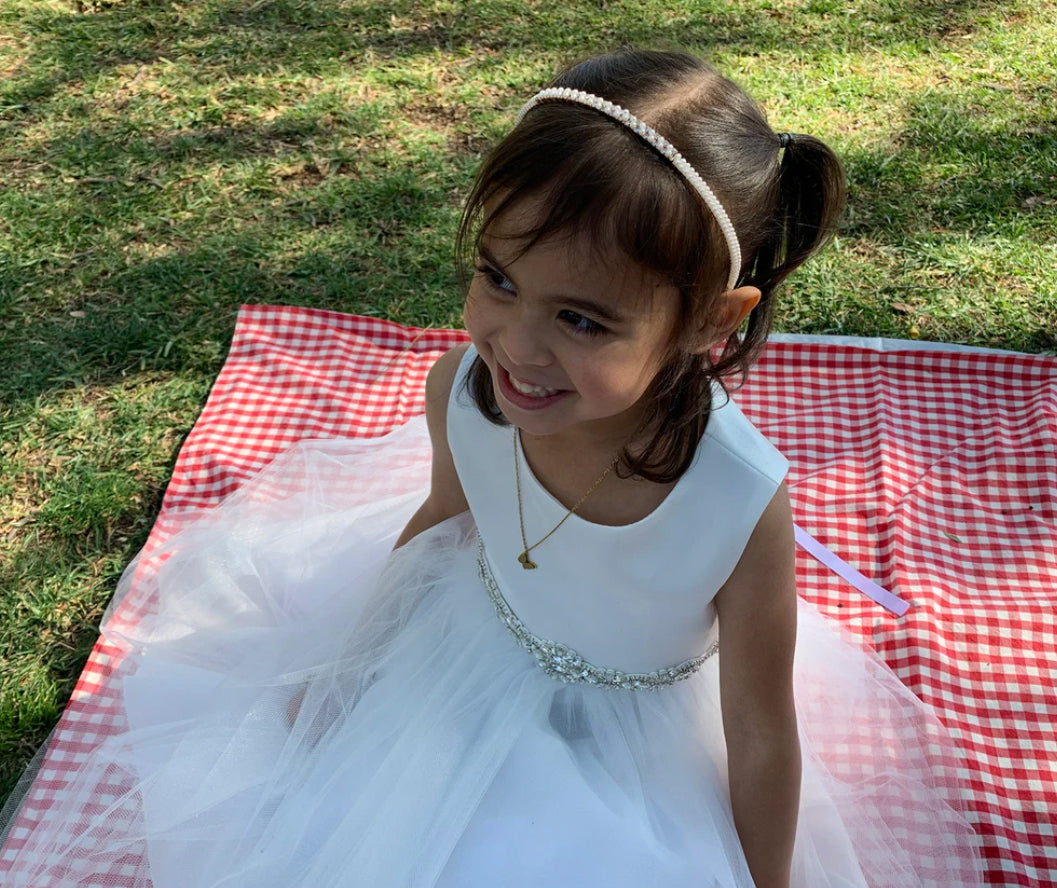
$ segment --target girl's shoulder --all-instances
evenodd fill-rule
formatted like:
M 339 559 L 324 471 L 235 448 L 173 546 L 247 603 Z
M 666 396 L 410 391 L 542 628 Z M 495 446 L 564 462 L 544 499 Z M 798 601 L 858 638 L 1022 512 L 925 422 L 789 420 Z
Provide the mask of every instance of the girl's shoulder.
M 770 488 L 770 494 L 786 476 L 789 466 L 788 461 L 757 426 L 748 419 L 733 400 L 727 398 L 714 409 L 699 447 L 699 457 L 727 466 L 723 471 L 732 473 L 732 478 L 744 472 L 750 477 L 760 477 Z M 718 397 L 727 397 L 721 393 Z
M 698 448 L 698 453 L 689 470 L 689 475 L 700 480 L 710 488 L 718 484 L 724 487 L 759 488 L 769 500 L 789 470 L 789 462 L 756 425 L 748 419 L 735 402 L 728 399 L 713 409 Z
M 439 450 L 444 453 L 448 453 L 448 417 L 450 401 L 465 357 L 471 346 L 467 343 L 452 348 L 439 357 L 428 372 L 425 387 L 425 409 L 427 422 L 435 453 Z
M 471 347 L 469 343 L 465 343 L 453 347 L 438 358 L 429 371 L 426 381 L 426 393 L 427 411 L 431 408 L 437 408 L 444 412 L 464 357 Z
M 448 439 L 447 420 L 449 400 L 461 362 L 467 347 L 463 345 L 453 348 L 440 357 L 429 371 L 426 382 L 426 417 L 432 451 L 430 491 L 425 501 L 405 528 L 397 543 L 398 548 L 417 535 L 441 522 L 466 510 L 468 506 L 454 463 Z

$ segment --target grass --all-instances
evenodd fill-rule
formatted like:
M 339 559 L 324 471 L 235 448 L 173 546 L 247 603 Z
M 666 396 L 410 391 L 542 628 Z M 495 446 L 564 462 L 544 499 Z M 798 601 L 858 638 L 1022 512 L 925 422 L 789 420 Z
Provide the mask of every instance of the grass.
M 0 798 L 57 718 L 95 637 L 96 624 L 123 566 L 146 538 L 177 450 L 223 360 L 238 304 L 282 302 L 384 316 L 405 323 L 458 325 L 461 301 L 449 248 L 459 203 L 482 152 L 508 126 L 520 101 L 571 58 L 620 45 L 679 46 L 703 52 L 760 98 L 776 128 L 818 134 L 834 144 L 846 161 L 853 199 L 836 245 L 790 284 L 778 318 L 781 330 L 914 337 L 1050 353 L 1057 349 L 1057 16 L 1054 0 L 997 3 L 877 0 L 600 0 L 588 3 L 331 0 L 5 0 L 0 15 L 0 455 Z

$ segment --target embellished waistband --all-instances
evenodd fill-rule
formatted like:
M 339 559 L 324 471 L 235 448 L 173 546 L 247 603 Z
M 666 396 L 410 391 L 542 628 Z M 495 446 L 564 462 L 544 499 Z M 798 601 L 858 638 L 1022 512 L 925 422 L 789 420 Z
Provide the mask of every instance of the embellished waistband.
M 478 536 L 478 573 L 500 619 L 523 648 L 534 656 L 539 666 L 551 677 L 570 683 L 585 683 L 613 689 L 656 689 L 690 677 L 708 659 L 718 651 L 719 641 L 714 641 L 702 655 L 668 667 L 644 673 L 633 673 L 597 666 L 587 661 L 573 649 L 562 644 L 540 638 L 529 631 L 510 607 L 502 593 L 489 566 L 482 541 Z

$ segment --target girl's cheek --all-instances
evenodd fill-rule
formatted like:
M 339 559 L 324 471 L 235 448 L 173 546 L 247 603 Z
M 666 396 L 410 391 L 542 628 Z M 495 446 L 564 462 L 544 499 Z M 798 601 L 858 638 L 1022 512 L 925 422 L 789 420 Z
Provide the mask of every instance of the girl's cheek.
M 474 307 L 471 306 L 469 298 L 463 304 L 463 326 L 471 337 L 476 332 L 477 324 L 477 316 L 474 312 Z
M 476 320 L 480 313 L 481 303 L 481 295 L 476 291 L 477 285 L 476 280 L 470 287 L 463 302 L 462 313 L 464 323 L 471 319 Z
M 462 308 L 462 318 L 464 327 L 469 331 L 470 326 L 474 319 L 474 306 L 475 300 L 472 288 L 467 294 L 464 300 Z
M 463 325 L 475 347 L 483 356 L 485 351 L 483 339 L 485 333 L 483 326 L 479 303 L 470 293 L 464 303 L 462 314 Z

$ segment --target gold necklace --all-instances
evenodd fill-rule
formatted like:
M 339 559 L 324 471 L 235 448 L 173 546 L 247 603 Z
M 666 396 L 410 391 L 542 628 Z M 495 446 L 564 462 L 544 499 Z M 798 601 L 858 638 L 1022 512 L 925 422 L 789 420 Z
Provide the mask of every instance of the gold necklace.
M 539 566 L 528 556 L 531 550 L 538 547 L 559 529 L 600 485 L 616 466 L 619 460 L 619 456 L 614 459 L 580 499 L 573 505 L 556 525 L 532 546 L 528 546 L 525 532 L 521 491 L 518 451 L 519 433 L 515 426 L 513 433 L 514 461 L 519 522 L 522 541 L 524 547 L 517 559 L 525 570 L 535 569 Z

